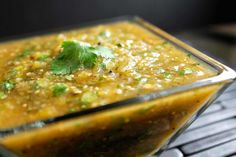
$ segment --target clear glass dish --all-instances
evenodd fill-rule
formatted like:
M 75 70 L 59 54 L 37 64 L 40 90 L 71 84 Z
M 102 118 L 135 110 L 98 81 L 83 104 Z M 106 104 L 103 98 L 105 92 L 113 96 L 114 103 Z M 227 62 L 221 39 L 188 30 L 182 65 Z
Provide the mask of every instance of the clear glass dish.
M 205 55 L 138 17 L 123 17 L 92 23 L 81 27 L 91 26 L 95 24 L 106 23 L 110 23 L 120 21 L 131 21 L 148 30 L 152 33 L 166 40 L 187 53 L 189 53 L 208 68 L 216 72 L 217 75 L 209 78 L 197 81 L 193 83 L 147 94 L 94 108 L 44 120 L 38 121 L 13 128 L 0 129 L 0 152 L 5 156 L 11 157 L 15 156 L 24 157 L 66 157 L 70 156 L 91 157 L 121 157 L 148 156 L 156 152 L 160 153 L 188 127 L 233 81 L 236 75 L 232 69 Z

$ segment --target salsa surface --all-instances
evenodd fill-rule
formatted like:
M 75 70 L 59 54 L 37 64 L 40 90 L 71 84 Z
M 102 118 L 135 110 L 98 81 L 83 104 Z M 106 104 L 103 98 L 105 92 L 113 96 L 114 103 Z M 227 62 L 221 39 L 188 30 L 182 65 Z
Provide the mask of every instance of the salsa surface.
M 35 37 L 11 42 L 2 43 L 0 46 L 0 82 L 1 86 L 0 91 L 0 128 L 12 127 L 37 120 L 53 117 L 91 108 L 98 106 L 148 93 L 186 84 L 212 76 L 216 74 L 195 60 L 191 55 L 186 53 L 164 40 L 152 34 L 143 28 L 134 23 L 125 21 L 101 25 L 44 36 Z M 52 63 L 62 50 L 62 43 L 66 41 L 76 41 L 96 47 L 102 47 L 112 52 L 113 58 L 98 58 L 94 65 L 88 68 L 82 66 L 68 74 L 59 75 L 54 73 L 51 69 Z

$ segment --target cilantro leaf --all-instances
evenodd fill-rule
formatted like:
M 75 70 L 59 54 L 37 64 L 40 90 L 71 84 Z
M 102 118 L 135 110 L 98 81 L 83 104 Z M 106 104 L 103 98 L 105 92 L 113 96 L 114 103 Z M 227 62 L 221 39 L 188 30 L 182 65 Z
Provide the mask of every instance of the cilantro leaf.
M 189 68 L 186 68 L 183 70 L 178 71 L 178 74 L 181 76 L 183 76 L 187 74 L 192 74 L 194 72 L 193 69 Z
M 93 47 L 86 43 L 75 41 L 64 41 L 61 46 L 62 50 L 60 54 L 51 62 L 51 70 L 54 74 L 61 75 L 70 74 L 74 72 L 79 68 L 81 67 L 88 68 L 92 68 L 96 63 L 98 57 L 100 56 L 106 58 L 114 58 L 113 51 L 108 48 L 100 46 L 96 47 Z
M 28 49 L 24 49 L 22 53 L 19 55 L 18 54 L 18 58 L 23 58 L 28 56 L 33 52 Z
M 172 74 L 168 72 L 164 72 L 166 73 L 163 73 L 165 79 L 172 79 Z
M 2 86 L 5 91 L 9 91 L 13 89 L 15 86 L 11 81 L 5 81 L 4 83 L 3 81 L 3 86 Z
M 70 74 L 74 72 L 79 68 L 83 67 L 86 68 L 92 68 L 96 63 L 98 57 L 100 56 L 106 58 L 114 58 L 113 53 L 113 51 L 108 48 L 99 46 L 97 47 L 93 47 L 86 43 L 75 41 L 64 41 L 61 46 L 62 50 L 60 54 L 52 61 L 51 66 L 51 70 L 54 74 L 61 75 Z
M 99 56 L 103 57 L 107 59 L 109 59 L 110 57 L 110 59 L 114 58 L 114 55 L 112 50 L 108 48 L 101 46 L 99 46 L 93 49 L 95 50 L 93 52 Z
M 36 59 L 40 61 L 45 61 L 49 58 L 49 54 L 43 53 L 41 54 L 40 54 L 38 58 Z

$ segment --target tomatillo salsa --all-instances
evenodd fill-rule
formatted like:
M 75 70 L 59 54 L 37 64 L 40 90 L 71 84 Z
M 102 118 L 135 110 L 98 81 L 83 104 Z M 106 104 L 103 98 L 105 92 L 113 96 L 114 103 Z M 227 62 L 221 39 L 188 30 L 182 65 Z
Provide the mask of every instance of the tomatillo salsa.
M 192 56 L 167 41 L 135 23 L 126 21 L 98 25 L 60 33 L 34 37 L 0 44 L 0 129 L 11 128 L 39 120 L 46 119 L 93 108 L 156 91 L 159 91 L 188 84 L 216 75 L 214 71 L 208 68 Z M 48 126 L 43 128 L 17 134 L 0 139 L 1 143 L 24 157 L 111 157 L 136 157 L 145 155 L 157 149 L 187 121 L 208 99 L 219 87 L 213 86 L 199 89 L 152 101 L 139 104 L 135 106 L 94 114 Z

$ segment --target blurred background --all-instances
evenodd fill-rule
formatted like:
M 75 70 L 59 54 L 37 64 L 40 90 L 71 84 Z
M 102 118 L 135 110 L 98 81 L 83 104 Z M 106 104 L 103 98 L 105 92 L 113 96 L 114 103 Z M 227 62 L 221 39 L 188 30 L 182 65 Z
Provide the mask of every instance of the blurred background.
M 0 0 L 0 38 L 18 35 L 27 33 L 53 29 L 83 23 L 89 21 L 91 21 L 126 15 L 138 15 L 181 39 L 195 47 L 204 51 L 213 52 L 218 56 L 227 60 L 231 63 L 236 65 L 236 60 L 235 53 L 236 25 L 236 17 L 234 1 L 232 0 L 148 0 L 40 0 L 36 1 L 30 0 Z M 222 54 L 222 52 L 228 52 L 229 55 Z
M 138 15 L 166 30 L 171 32 L 182 31 L 188 29 L 199 28 L 214 24 L 231 23 L 235 22 L 236 18 L 235 8 L 233 3 L 234 1 L 227 0 L 221 1 L 223 0 L 40 0 L 36 1 L 28 0 L 0 0 L 0 14 L 1 18 L 0 33 L 1 36 L 6 36 L 53 28 L 76 24 L 83 22 L 90 21 L 124 15 Z

